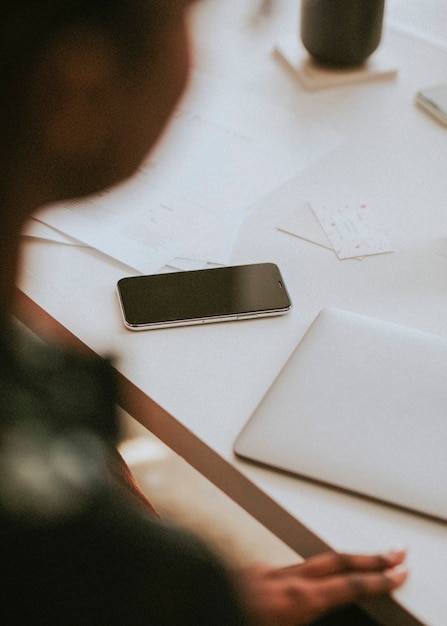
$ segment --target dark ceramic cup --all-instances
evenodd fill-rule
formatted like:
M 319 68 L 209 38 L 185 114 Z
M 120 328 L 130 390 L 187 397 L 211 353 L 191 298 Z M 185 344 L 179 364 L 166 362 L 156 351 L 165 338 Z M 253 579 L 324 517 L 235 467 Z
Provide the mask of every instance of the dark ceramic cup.
M 304 46 L 315 61 L 322 65 L 330 67 L 353 67 L 362 65 L 377 48 L 381 40 L 385 0 L 301 0 L 300 34 Z

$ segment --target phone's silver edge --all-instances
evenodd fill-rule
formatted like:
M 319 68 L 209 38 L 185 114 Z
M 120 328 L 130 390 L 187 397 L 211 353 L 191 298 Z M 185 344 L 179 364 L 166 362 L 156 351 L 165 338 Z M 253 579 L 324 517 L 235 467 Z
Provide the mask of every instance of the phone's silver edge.
M 241 321 L 251 319 L 283 315 L 289 312 L 292 308 L 292 304 L 283 309 L 278 309 L 260 312 L 253 312 L 235 315 L 226 315 L 203 318 L 198 318 L 183 320 L 178 320 L 159 322 L 147 324 L 134 325 L 129 323 L 126 319 L 119 291 L 117 288 L 117 295 L 124 324 L 128 330 L 136 331 L 153 330 L 165 328 L 179 327 L 193 325 L 199 325 L 207 323 L 213 323 L 235 321 Z
M 291 306 L 288 309 L 284 310 L 267 311 L 267 312 L 232 315 L 218 316 L 206 318 L 199 318 L 188 320 L 160 322 L 143 325 L 131 325 L 124 319 L 124 323 L 127 329 L 134 331 L 153 330 L 164 328 L 180 327 L 184 326 L 208 324 L 213 323 L 236 321 L 240 321 L 258 318 L 277 316 L 286 314 L 290 310 Z

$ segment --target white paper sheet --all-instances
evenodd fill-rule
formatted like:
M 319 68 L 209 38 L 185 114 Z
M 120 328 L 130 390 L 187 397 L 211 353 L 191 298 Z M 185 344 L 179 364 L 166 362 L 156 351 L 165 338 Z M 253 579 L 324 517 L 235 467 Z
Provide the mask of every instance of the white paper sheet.
M 152 273 L 177 258 L 224 264 L 229 262 L 233 243 L 248 207 L 262 196 L 301 171 L 315 160 L 340 143 L 340 135 L 319 124 L 303 120 L 286 110 L 279 110 L 255 95 L 240 92 L 225 84 L 214 82 L 207 77 L 196 75 L 188 95 L 178 108 L 159 146 L 132 180 L 112 190 L 88 200 L 49 207 L 35 215 L 40 221 L 121 261 L 142 273 Z
M 48 241 L 52 241 L 56 243 L 60 243 L 68 245 L 76 245 L 85 247 L 85 245 L 69 236 L 61 233 L 47 225 L 43 223 L 31 218 L 27 223 L 21 234 L 26 237 L 41 239 Z
M 156 272 L 174 258 L 182 255 L 182 251 L 194 242 L 215 232 L 219 225 L 218 216 L 185 200 L 157 188 L 153 185 L 149 186 L 141 176 L 129 183 L 87 202 L 75 202 L 47 209 L 44 214 L 37 217 L 45 223 L 49 223 L 55 228 L 91 246 L 141 272 L 148 273 Z
M 234 213 L 238 214 L 265 194 L 301 171 L 340 142 L 341 138 L 339 134 L 320 124 L 304 120 L 287 110 L 276 107 L 256 95 L 236 90 L 228 85 L 198 75 L 192 85 L 188 97 L 177 111 L 171 124 L 161 144 L 146 164 L 145 170 L 149 181 L 154 181 L 166 188 L 178 191 L 181 196 L 208 208 L 227 215 Z
M 305 202 L 301 202 L 294 211 L 283 220 L 278 226 L 278 230 L 282 231 L 307 241 L 331 250 L 333 250 L 333 247 L 322 228 L 309 203 Z

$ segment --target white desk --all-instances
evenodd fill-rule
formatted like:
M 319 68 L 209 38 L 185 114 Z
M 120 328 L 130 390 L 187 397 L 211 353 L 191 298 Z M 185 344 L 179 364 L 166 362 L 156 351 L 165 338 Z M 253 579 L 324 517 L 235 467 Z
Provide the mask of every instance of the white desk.
M 198 64 L 208 70 L 311 119 L 322 120 L 345 137 L 343 144 L 260 202 L 243 227 L 234 254 L 234 263 L 273 261 L 279 264 L 295 305 L 289 316 L 254 321 L 134 333 L 125 330 L 120 319 L 114 285 L 128 270 L 91 250 L 33 240 L 26 244 L 21 289 L 51 317 L 96 352 L 118 354 L 117 368 L 133 397 L 126 409 L 304 557 L 329 546 L 343 550 L 377 550 L 398 544 L 408 546 L 412 578 L 393 598 L 371 602 L 370 610 L 390 625 L 420 623 L 438 626 L 447 625 L 447 526 L 244 463 L 235 459 L 231 451 L 234 439 L 314 317 L 325 306 L 338 306 L 447 336 L 447 130 L 413 105 L 414 94 L 418 88 L 447 80 L 447 51 L 446 11 L 442 1 L 423 0 L 426 16 L 416 22 L 413 14 L 422 3 L 389 0 L 388 18 L 405 25 L 405 32 L 387 27 L 383 44 L 399 71 L 398 79 L 308 93 L 277 64 L 270 54 L 272 44 L 295 25 L 299 9 L 295 0 L 279 0 L 271 20 L 252 30 L 246 26 L 246 17 L 255 1 L 217 0 L 197 4 Z M 395 253 L 342 262 L 330 251 L 276 231 L 277 223 L 302 200 L 342 199 L 347 192 L 368 200 L 392 236 Z M 431 32 L 440 46 L 410 34 L 411 29 Z

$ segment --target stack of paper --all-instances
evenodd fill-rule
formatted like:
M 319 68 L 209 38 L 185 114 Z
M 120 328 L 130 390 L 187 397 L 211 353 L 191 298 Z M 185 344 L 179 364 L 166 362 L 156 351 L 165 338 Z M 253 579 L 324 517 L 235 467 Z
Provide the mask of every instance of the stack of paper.
M 250 206 L 262 196 L 298 173 L 341 141 L 340 136 L 322 125 L 303 120 L 289 111 L 272 106 L 259 97 L 238 91 L 226 85 L 197 74 L 186 97 L 179 106 L 160 144 L 131 180 L 111 190 L 88 199 L 49 207 L 34 216 L 41 225 L 31 225 L 26 234 L 44 237 L 43 225 L 52 229 L 46 231 L 46 237 L 58 239 L 90 246 L 142 273 L 155 273 L 167 265 L 180 269 L 196 269 L 209 263 L 228 264 L 239 228 Z

